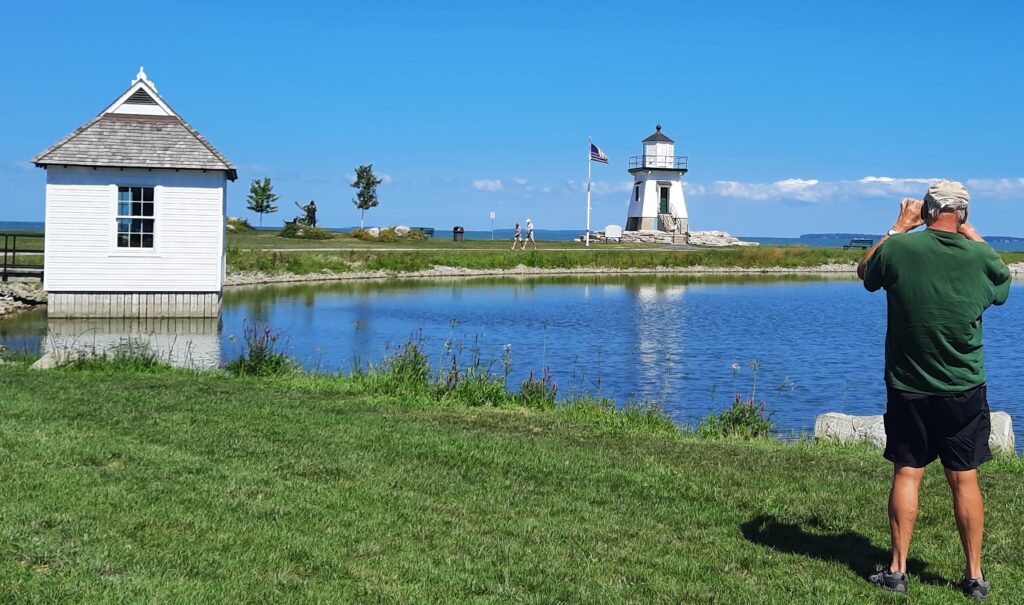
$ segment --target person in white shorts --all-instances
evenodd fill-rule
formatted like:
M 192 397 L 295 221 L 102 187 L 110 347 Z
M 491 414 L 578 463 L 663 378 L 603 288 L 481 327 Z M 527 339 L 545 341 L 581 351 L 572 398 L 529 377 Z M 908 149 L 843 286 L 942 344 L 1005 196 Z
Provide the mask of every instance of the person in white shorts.
M 532 242 L 536 251 L 537 247 L 536 242 L 534 236 L 534 226 L 531 219 L 527 217 L 526 222 L 526 228 L 527 232 L 526 236 L 523 240 L 522 248 L 524 251 L 527 247 L 527 243 Z

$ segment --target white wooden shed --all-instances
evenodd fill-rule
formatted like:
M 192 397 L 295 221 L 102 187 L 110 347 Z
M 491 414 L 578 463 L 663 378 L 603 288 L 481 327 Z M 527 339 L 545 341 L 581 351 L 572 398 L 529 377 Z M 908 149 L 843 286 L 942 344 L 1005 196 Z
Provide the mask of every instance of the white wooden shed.
M 236 169 L 217 149 L 168 105 L 141 68 L 129 88 L 97 116 L 36 157 L 33 162 L 47 171 L 45 225 L 44 289 L 48 292 L 48 314 L 53 317 L 214 317 L 218 315 L 225 274 L 225 224 L 227 180 L 237 180 Z

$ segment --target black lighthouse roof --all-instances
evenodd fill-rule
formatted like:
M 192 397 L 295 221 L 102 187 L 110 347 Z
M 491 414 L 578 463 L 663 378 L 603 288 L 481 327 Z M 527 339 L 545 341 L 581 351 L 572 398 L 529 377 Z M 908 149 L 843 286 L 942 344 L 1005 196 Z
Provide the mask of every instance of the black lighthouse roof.
M 661 132 L 661 126 L 659 123 L 656 127 L 656 132 L 642 141 L 643 143 L 652 142 L 657 142 L 674 143 L 674 141 L 670 138 Z

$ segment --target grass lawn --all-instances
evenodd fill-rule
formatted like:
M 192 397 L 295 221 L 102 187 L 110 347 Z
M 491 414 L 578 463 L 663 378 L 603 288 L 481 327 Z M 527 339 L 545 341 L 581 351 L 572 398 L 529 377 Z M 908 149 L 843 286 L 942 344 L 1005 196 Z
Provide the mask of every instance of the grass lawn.
M 246 231 L 228 232 L 228 247 L 249 250 L 300 249 L 306 250 L 359 249 L 383 251 L 399 249 L 404 250 L 455 250 L 494 251 L 511 250 L 511 239 L 469 239 L 459 243 L 454 242 L 450 231 L 439 231 L 434 237 L 423 240 L 414 240 L 400 239 L 396 242 L 390 243 L 359 240 L 340 233 L 334 238 L 322 240 L 288 238 L 280 237 L 277 232 L 259 231 Z M 593 244 L 590 249 L 597 251 L 629 249 L 647 249 L 663 247 L 658 244 L 631 244 L 609 243 L 607 244 Z M 539 241 L 536 246 L 541 249 L 584 249 L 583 244 L 567 241 Z M 532 251 L 535 245 L 531 243 L 529 247 Z
M 0 369 L 0 602 L 179 603 L 904 603 L 867 584 L 862 578 L 886 558 L 885 503 L 889 470 L 878 454 L 857 448 L 706 441 L 563 408 L 552 411 L 456 407 L 361 394 L 350 379 L 302 376 L 253 379 L 159 371 L 152 373 L 64 370 L 39 373 L 9 366 Z M 1006 459 L 984 466 L 983 485 L 988 502 L 985 560 L 995 603 L 1024 602 L 1024 463 Z M 960 549 L 940 468 L 931 468 L 926 478 L 913 554 L 911 597 L 919 603 L 962 603 L 962 597 L 947 584 L 962 572 Z
M 539 242 L 539 250 L 511 251 L 506 241 L 468 240 L 458 245 L 447 238 L 392 243 L 366 242 L 346 237 L 324 240 L 298 240 L 283 238 L 268 232 L 239 232 L 228 235 L 228 267 L 230 271 L 260 271 L 267 274 L 288 273 L 305 274 L 327 270 L 338 272 L 361 270 L 380 270 L 400 273 L 444 266 L 491 270 L 513 269 L 518 266 L 555 269 L 600 268 L 616 270 L 690 267 L 766 269 L 777 267 L 789 268 L 812 267 L 832 263 L 858 262 L 864 255 L 864 250 L 797 246 L 763 246 L 747 248 L 705 249 L 684 251 L 668 250 L 659 245 L 617 244 L 596 244 L 588 249 L 577 243 L 556 241 Z M 1007 263 L 1024 261 L 1024 253 L 1001 253 Z
M 442 249 L 409 251 L 384 248 L 377 250 L 283 252 L 228 249 L 228 271 L 259 271 L 269 274 L 287 272 L 300 274 L 317 272 L 326 269 L 338 272 L 358 270 L 383 270 L 397 273 L 430 269 L 436 266 L 443 266 L 491 270 L 512 269 L 520 265 L 529 267 L 555 269 L 591 268 L 600 269 L 640 269 L 696 267 L 725 268 L 738 267 L 752 269 L 812 267 L 830 263 L 847 263 L 859 260 L 863 253 L 830 248 L 788 247 L 759 247 L 678 251 L 668 251 L 652 249 L 619 249 L 596 252 L 589 250 L 563 250 L 543 249 L 536 251 Z

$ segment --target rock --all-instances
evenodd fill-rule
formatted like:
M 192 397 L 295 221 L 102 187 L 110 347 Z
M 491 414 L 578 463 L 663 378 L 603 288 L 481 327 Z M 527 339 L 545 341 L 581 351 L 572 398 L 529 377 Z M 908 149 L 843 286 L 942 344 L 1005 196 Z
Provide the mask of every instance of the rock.
M 372 228 L 367 228 L 365 231 L 368 236 L 375 237 L 379 237 L 380 233 L 380 229 L 376 227 L 370 227 Z
M 411 231 L 410 227 L 402 225 L 394 226 L 394 232 L 396 235 L 401 237 L 407 235 Z
M 816 439 L 845 443 L 865 442 L 879 449 L 883 449 L 886 443 L 883 416 L 856 416 L 831 412 L 817 416 L 815 423 L 814 435 Z M 991 421 L 991 430 L 989 445 L 993 455 L 1015 455 L 1015 439 L 1013 434 L 1011 417 L 1006 412 L 992 412 L 990 417 Z
M 990 448 L 994 455 L 1015 455 L 1015 439 L 1012 427 L 1012 419 L 1008 413 L 1004 412 L 992 412 L 990 415 L 991 427 L 991 433 L 989 443 Z
M 757 246 L 758 242 L 745 242 L 723 231 L 697 231 L 689 233 L 689 243 L 692 245 L 710 247 L 745 246 Z
M 881 449 L 885 447 L 886 438 L 882 416 L 856 416 L 831 412 L 817 416 L 815 422 L 814 435 L 816 439 L 846 443 L 866 442 L 877 448 Z
M 71 349 L 64 350 L 50 351 L 45 353 L 35 362 L 30 367 L 30 369 L 39 370 L 46 370 L 69 364 L 79 358 L 81 355 L 78 351 Z

